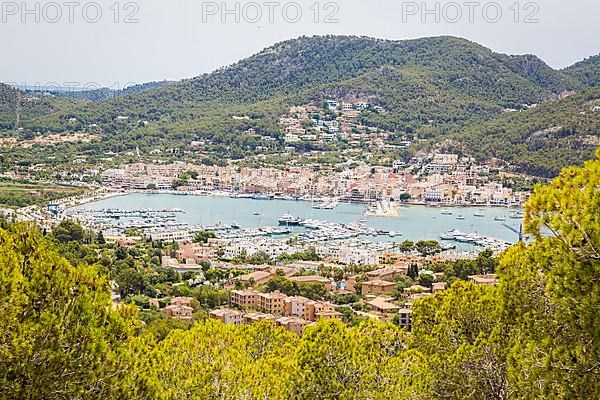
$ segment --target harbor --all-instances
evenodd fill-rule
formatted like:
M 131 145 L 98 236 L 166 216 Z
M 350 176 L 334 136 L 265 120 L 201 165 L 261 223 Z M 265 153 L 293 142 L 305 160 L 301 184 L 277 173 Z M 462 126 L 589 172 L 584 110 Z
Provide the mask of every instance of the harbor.
M 181 196 L 169 194 L 149 194 L 135 193 L 122 196 L 113 197 L 67 209 L 65 214 L 97 229 L 123 231 L 128 228 L 146 229 L 151 227 L 167 229 L 181 229 L 193 232 L 200 230 L 214 231 L 224 238 L 239 238 L 263 236 L 287 237 L 295 236 L 307 241 L 325 241 L 355 239 L 370 242 L 396 242 L 406 240 L 438 240 L 441 232 L 456 230 L 473 233 L 500 241 L 514 243 L 520 238 L 517 233 L 520 223 L 520 210 L 498 207 L 480 209 L 453 207 L 449 213 L 439 207 L 413 206 L 398 206 L 400 211 L 398 217 L 382 218 L 368 216 L 368 206 L 341 202 L 333 209 L 314 208 L 314 201 L 297 201 L 251 197 L 239 197 L 208 195 L 202 196 Z M 472 248 L 479 245 L 475 242 L 456 242 L 459 248 Z M 479 212 L 484 213 L 483 217 L 474 216 Z

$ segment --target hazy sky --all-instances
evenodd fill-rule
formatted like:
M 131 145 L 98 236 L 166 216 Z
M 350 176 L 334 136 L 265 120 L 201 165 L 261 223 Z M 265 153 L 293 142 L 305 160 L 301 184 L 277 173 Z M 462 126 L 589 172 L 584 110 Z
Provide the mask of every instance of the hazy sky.
M 475 41 L 499 52 L 514 54 L 534 53 L 555 68 L 561 68 L 589 56 L 600 53 L 600 0 L 547 0 L 535 2 L 507 0 L 473 2 L 468 0 L 403 2 L 396 0 L 339 0 L 335 2 L 311 0 L 281 1 L 257 0 L 225 1 L 231 13 L 227 14 L 222 2 L 204 2 L 200 0 L 146 0 L 134 2 L 111 0 L 83 1 L 69 5 L 61 0 L 46 2 L 26 1 L 29 12 L 21 7 L 21 0 L 13 2 L 1 0 L 0 49 L 3 55 L 0 65 L 0 81 L 29 85 L 77 82 L 81 85 L 95 82 L 104 86 L 123 86 L 129 83 L 168 79 L 175 80 L 198 75 L 237 61 L 279 41 L 304 35 L 325 34 L 342 34 L 363 35 L 389 39 L 404 39 L 440 35 L 456 35 Z

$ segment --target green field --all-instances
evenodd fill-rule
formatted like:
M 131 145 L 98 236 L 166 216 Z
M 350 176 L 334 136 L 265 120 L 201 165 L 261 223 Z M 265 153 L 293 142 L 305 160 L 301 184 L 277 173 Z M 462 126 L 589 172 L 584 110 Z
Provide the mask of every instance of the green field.
M 85 189 L 66 186 L 29 183 L 20 183 L 7 181 L 5 182 L 0 182 L 0 206 L 9 207 L 22 207 L 37 204 L 44 204 L 51 201 L 66 197 L 83 193 Z

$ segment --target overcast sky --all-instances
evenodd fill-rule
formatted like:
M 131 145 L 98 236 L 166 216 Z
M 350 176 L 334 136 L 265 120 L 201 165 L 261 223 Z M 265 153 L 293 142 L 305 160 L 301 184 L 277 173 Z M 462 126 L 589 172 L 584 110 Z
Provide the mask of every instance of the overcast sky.
M 225 12 L 222 2 L 203 2 L 199 0 L 145 0 L 134 3 L 120 1 L 118 15 L 111 6 L 116 0 L 99 0 L 95 3 L 82 1 L 77 5 L 68 6 L 60 0 L 50 5 L 39 4 L 36 12 L 35 1 L 27 1 L 29 14 L 19 2 L 1 1 L 2 13 L 0 20 L 0 49 L 3 55 L 0 65 L 0 81 L 29 85 L 77 82 L 81 85 L 95 82 L 104 86 L 117 86 L 164 79 L 175 80 L 195 76 L 235 62 L 277 42 L 299 36 L 320 34 L 361 35 L 397 40 L 440 35 L 455 35 L 475 41 L 498 52 L 513 54 L 534 53 L 555 68 L 561 68 L 600 52 L 600 1 L 596 0 L 546 0 L 536 2 L 506 0 L 471 2 L 467 0 L 426 2 L 429 14 L 425 12 L 422 2 L 403 2 L 399 0 L 339 0 L 335 2 L 311 0 L 281 1 L 261 0 L 236 2 L 226 1 L 231 14 Z

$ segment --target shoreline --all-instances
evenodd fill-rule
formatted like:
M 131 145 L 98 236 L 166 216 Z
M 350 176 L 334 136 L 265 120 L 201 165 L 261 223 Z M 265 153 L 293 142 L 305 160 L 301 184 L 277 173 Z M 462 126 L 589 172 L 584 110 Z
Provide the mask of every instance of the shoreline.
M 129 195 L 129 193 L 125 192 L 105 190 L 107 191 L 102 190 L 100 191 L 95 191 L 91 193 L 84 194 L 81 198 L 74 198 L 60 199 L 55 202 L 62 204 L 65 209 L 73 208 L 87 204 L 90 204 L 101 201 L 116 197 Z
M 221 191 L 209 192 L 202 191 L 192 192 L 179 192 L 175 190 L 119 190 L 103 188 L 105 191 L 94 196 L 87 195 L 84 199 L 78 199 L 74 204 L 70 205 L 63 201 L 65 208 L 71 208 L 104 200 L 110 198 L 135 194 L 150 195 L 165 195 L 186 196 L 205 197 L 209 196 L 218 197 L 226 197 L 233 198 L 230 196 L 242 193 Z M 413 206 L 419 206 L 431 208 L 449 209 L 462 208 L 485 208 L 523 210 L 524 206 L 493 204 L 454 204 L 450 205 L 416 201 L 412 202 L 394 202 L 396 208 L 409 208 Z M 296 199 L 284 199 L 272 198 L 268 199 L 254 200 L 258 202 L 264 202 L 274 200 L 296 202 L 316 202 L 322 200 L 321 198 L 310 200 L 300 198 Z M 357 202 L 340 199 L 340 203 L 349 204 L 358 204 L 367 205 L 375 203 L 381 200 L 377 200 L 370 202 Z
M 277 218 L 286 211 L 290 212 L 290 207 L 309 220 L 313 218 L 310 208 L 312 201 L 299 199 L 272 203 L 262 200 L 243 197 L 241 202 L 229 202 L 222 200 L 225 196 L 235 200 L 230 193 L 221 191 L 183 194 L 181 192 L 165 191 L 130 190 L 102 192 L 82 197 L 77 201 L 79 206 L 67 209 L 67 214 L 72 210 L 85 213 L 93 210 L 100 211 L 108 209 L 139 210 L 161 209 L 177 206 L 192 213 L 191 220 L 181 217 L 190 227 L 219 225 L 223 222 L 236 224 L 246 229 L 264 226 L 277 226 Z M 365 215 L 366 206 L 354 203 L 343 202 L 336 211 L 317 214 L 315 222 L 321 221 L 345 224 L 361 222 L 374 229 L 383 229 L 394 234 L 391 239 L 386 235 L 370 235 L 360 238 L 365 241 L 387 243 L 413 237 L 417 240 L 426 239 L 438 240 L 443 232 L 455 229 L 471 233 L 481 233 L 487 237 L 500 241 L 513 242 L 514 238 L 512 234 L 503 234 L 504 230 L 498 222 L 488 221 L 500 215 L 504 216 L 508 224 L 513 224 L 508 219 L 509 210 L 504 207 L 485 208 L 486 218 L 473 218 L 477 209 L 472 206 L 462 210 L 455 208 L 454 216 L 441 215 L 443 208 L 434 206 L 425 206 L 421 204 L 404 204 L 392 207 L 399 212 L 399 216 L 383 215 Z M 239 208 L 236 219 L 220 209 L 198 218 L 195 204 L 208 204 L 226 205 L 225 209 Z M 402 216 L 410 215 L 414 213 L 424 217 L 411 221 L 408 225 L 401 221 Z M 94 203 L 115 197 L 117 200 L 85 208 L 84 203 Z M 254 217 L 250 214 L 257 209 L 271 210 L 266 212 L 266 216 Z M 460 214 L 467 216 L 467 221 L 453 221 Z M 487 221 L 485 229 L 478 229 L 479 221 Z M 411 225 L 420 226 L 431 226 L 430 229 L 413 229 Z M 353 217 L 343 217 L 351 207 Z M 139 197 L 118 199 L 119 196 L 137 195 Z M 403 235 L 402 239 L 394 238 Z M 193 198 L 185 199 L 186 195 Z

